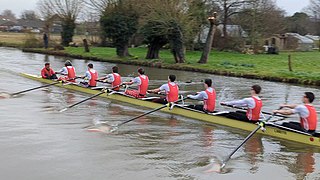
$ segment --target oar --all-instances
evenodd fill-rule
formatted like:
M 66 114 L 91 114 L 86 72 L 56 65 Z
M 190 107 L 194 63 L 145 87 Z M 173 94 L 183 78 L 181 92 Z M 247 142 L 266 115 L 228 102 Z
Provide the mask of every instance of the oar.
M 228 155 L 223 161 L 219 171 L 220 171 L 224 168 L 226 164 L 237 151 L 240 147 L 248 141 L 260 128 L 264 128 L 266 122 L 272 118 L 272 117 L 276 115 L 276 113 L 273 113 L 273 114 L 266 119 L 266 120 L 259 122 L 257 128 L 252 131 L 242 142 L 239 146 Z M 281 109 L 280 107 L 279 109 Z
M 102 89 L 101 92 L 98 93 L 94 95 L 82 100 L 78 102 L 68 106 L 60 110 L 59 112 L 63 112 L 69 109 L 82 103 L 89 100 L 102 94 L 110 91 L 111 90 L 112 90 L 122 85 L 117 85 L 119 86 L 116 86 L 110 89 Z
M 36 87 L 28 89 L 13 93 L 9 94 L 10 93 L 1 93 L 1 96 L 8 97 L 10 97 L 20 94 L 34 90 L 38 90 L 37 89 L 48 87 L 59 83 L 61 82 L 60 80 L 49 84 L 48 84 Z M 70 79 L 68 80 L 73 80 L 79 78 L 77 77 L 75 78 Z
M 224 103 L 220 103 L 220 105 L 233 108 L 243 110 L 247 110 L 247 108 L 243 107 L 236 106 L 232 105 L 228 105 Z M 284 118 L 288 118 L 288 117 L 283 115 L 278 114 L 273 116 L 276 116 Z M 261 111 L 263 114 L 273 115 L 273 113 L 272 113 Z
M 61 82 L 65 82 L 64 81 L 58 80 L 58 81 L 48 84 L 41 86 L 40 86 L 33 88 L 28 89 L 14 93 L 10 94 L 13 96 L 16 95 L 30 91 L 42 88 L 51 86 L 57 84 Z M 80 78 L 78 77 L 74 77 L 76 78 L 67 79 L 66 81 L 74 80 Z
M 89 100 L 102 94 L 106 92 L 104 91 L 102 91 L 94 95 L 82 100 L 78 102 L 68 106 L 68 107 L 62 109 L 58 112 L 63 112 L 69 109 L 82 103 Z
M 121 126 L 137 119 L 144 116 L 152 113 L 162 109 L 166 107 L 168 107 L 172 104 L 170 103 L 168 103 L 164 105 L 154 109 L 145 113 L 130 119 L 115 125 L 112 125 L 110 131 L 110 132 L 114 132 L 115 131 Z M 177 103 L 186 99 L 188 98 L 186 97 L 184 98 L 183 98 L 179 100 L 178 100 L 175 102 L 173 103 Z
M 38 89 L 47 87 L 60 83 L 60 81 L 57 81 L 55 82 L 41 86 L 36 87 L 28 89 L 14 93 L 11 94 L 11 96 L 13 96 L 23 93 Z

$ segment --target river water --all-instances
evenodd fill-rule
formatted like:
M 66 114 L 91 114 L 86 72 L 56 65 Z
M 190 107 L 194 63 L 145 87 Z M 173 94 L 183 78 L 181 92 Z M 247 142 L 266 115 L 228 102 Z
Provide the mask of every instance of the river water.
M 148 111 L 148 109 L 99 98 L 93 99 L 62 113 L 58 111 L 66 106 L 84 99 L 90 95 L 54 87 L 50 87 L 24 94 L 14 98 L 0 100 L 0 179 L 44 179 L 48 180 L 55 179 L 99 180 L 106 179 L 278 179 L 320 179 L 320 152 L 318 148 L 265 136 L 255 135 L 234 155 L 225 168 L 224 173 L 206 172 L 212 165 L 222 160 L 237 147 L 249 132 L 202 122 L 195 120 L 166 114 L 158 112 L 144 117 L 123 126 L 114 134 L 109 134 L 87 131 L 84 127 L 92 125 L 99 121 L 108 121 L 112 124 L 123 121 Z M 320 96 L 319 88 L 293 85 L 263 81 L 170 70 L 149 68 L 145 68 L 150 80 L 151 87 L 156 87 L 166 82 L 167 75 L 172 73 L 177 75 L 182 91 L 192 93 L 202 89 L 201 79 L 212 78 L 217 92 L 218 102 L 242 98 L 249 95 L 249 87 L 254 84 L 259 84 L 263 87 L 262 97 L 264 101 L 264 111 L 271 111 L 283 103 L 300 103 L 303 91 L 311 91 Z M 22 72 L 39 74 L 44 62 L 50 62 L 54 70 L 59 70 L 63 65 L 66 58 L 29 53 L 24 53 L 19 50 L 10 48 L 0 48 L 0 61 L 1 71 L 0 92 L 15 92 L 43 84 L 18 76 Z M 137 67 L 119 64 L 121 76 L 130 77 L 137 75 L 136 71 Z M 93 62 L 95 67 L 101 75 L 108 73 L 115 64 L 100 62 Z M 84 74 L 88 61 L 84 60 L 72 59 L 78 74 Z M 320 110 L 320 104 L 317 98 L 315 104 Z M 195 83 L 183 83 L 191 80 Z M 298 120 L 295 115 L 291 120 Z M 218 105 L 218 109 L 225 109 Z

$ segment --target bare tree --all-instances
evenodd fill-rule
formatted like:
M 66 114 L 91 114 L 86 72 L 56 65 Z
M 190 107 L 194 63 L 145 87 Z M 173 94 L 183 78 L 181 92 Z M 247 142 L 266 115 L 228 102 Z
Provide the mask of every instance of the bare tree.
M 310 0 L 310 4 L 306 9 L 307 14 L 311 17 L 311 20 L 314 25 L 313 24 L 314 29 L 314 33 L 318 35 L 320 35 L 320 0 Z M 319 48 L 320 46 L 320 40 L 319 42 Z
M 223 25 L 222 32 L 223 39 L 222 43 L 222 50 L 225 47 L 228 40 L 227 25 L 230 21 L 231 17 L 239 13 L 249 4 L 256 1 L 257 0 L 211 0 L 214 5 L 219 7 L 216 8 L 221 10 L 217 12 L 219 13 L 217 14 L 221 14 L 221 24 Z
M 25 10 L 21 13 L 20 17 L 21 19 L 30 20 L 34 20 L 39 19 L 35 11 L 31 10 Z
M 284 16 L 285 12 L 277 7 L 273 0 L 257 0 L 256 1 L 248 5 L 232 19 L 232 22 L 241 25 L 244 30 L 248 33 L 248 37 L 250 41 L 252 47 L 255 52 L 259 50 L 260 45 L 263 43 L 263 39 L 268 37 L 273 34 L 277 34 L 284 33 L 286 27 L 285 26 Z
M 68 46 L 71 41 L 72 43 L 72 38 L 74 34 L 74 30 L 76 25 L 75 22 L 78 17 L 79 14 L 84 6 L 84 1 L 82 0 L 39 0 L 38 3 L 39 10 L 46 13 L 50 16 L 54 15 L 58 15 L 59 16 L 61 20 L 62 30 L 61 34 L 62 40 L 62 44 L 66 46 Z
M 8 19 L 12 21 L 15 21 L 16 19 L 15 15 L 11 10 L 7 9 L 6 10 L 2 10 L 4 11 L 0 14 L 3 16 Z

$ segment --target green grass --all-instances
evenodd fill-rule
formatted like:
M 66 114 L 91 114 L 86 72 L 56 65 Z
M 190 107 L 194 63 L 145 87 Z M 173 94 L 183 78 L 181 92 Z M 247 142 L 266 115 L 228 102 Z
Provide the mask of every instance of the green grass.
M 278 55 L 269 55 L 265 54 L 251 55 L 234 52 L 226 52 L 212 51 L 207 64 L 199 64 L 197 63 L 202 53 L 198 51 L 186 51 L 186 63 L 180 66 L 193 67 L 208 70 L 215 70 L 226 71 L 238 74 L 247 74 L 268 77 L 291 78 L 295 78 L 301 80 L 310 80 L 315 81 L 320 80 L 320 52 L 315 51 L 313 52 L 282 52 Z M 84 53 L 83 48 L 74 48 L 68 47 L 64 52 L 75 55 L 81 55 L 87 57 L 96 57 L 108 60 L 120 59 L 115 54 L 115 48 L 108 48 L 98 47 L 90 48 L 91 53 Z M 131 59 L 141 61 L 151 61 L 144 59 L 147 49 L 145 48 L 130 48 L 129 52 L 135 57 Z M 163 63 L 161 64 L 174 64 L 173 57 L 169 50 L 162 50 L 160 54 L 161 59 L 155 60 Z M 288 55 L 291 54 L 292 67 L 293 71 L 291 73 L 288 69 Z M 130 59 L 122 59 L 126 61 Z

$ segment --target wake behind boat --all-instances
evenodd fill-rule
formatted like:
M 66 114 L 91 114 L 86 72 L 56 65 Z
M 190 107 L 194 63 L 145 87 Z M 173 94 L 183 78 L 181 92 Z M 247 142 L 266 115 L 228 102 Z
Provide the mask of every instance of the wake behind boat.
M 172 109 L 166 108 L 161 109 L 161 111 L 172 114 L 183 116 L 194 119 L 216 124 L 227 126 L 244 130 L 251 131 L 257 127 L 257 125 L 249 122 L 231 119 L 223 116 L 229 112 L 207 113 L 189 108 L 177 103 Z M 314 135 L 292 129 L 270 122 L 266 122 L 265 131 L 259 130 L 256 132 L 258 133 L 287 140 L 320 147 L 320 142 L 319 133 L 315 133 Z M 154 109 L 159 107 L 159 103 L 148 101 L 148 98 L 144 99 L 146 100 L 134 98 L 124 94 L 123 92 L 115 92 L 111 95 L 103 93 L 98 96 L 128 103 L 135 105 L 146 107 Z M 82 87 L 72 84 L 63 85 L 60 83 L 54 85 L 57 86 L 72 90 L 90 94 L 96 94 L 101 91 L 88 88 Z M 44 79 L 39 76 L 23 73 L 21 75 L 27 78 L 31 79 L 48 84 L 52 83 L 53 81 L 48 79 Z

